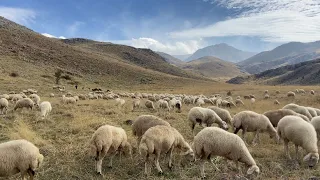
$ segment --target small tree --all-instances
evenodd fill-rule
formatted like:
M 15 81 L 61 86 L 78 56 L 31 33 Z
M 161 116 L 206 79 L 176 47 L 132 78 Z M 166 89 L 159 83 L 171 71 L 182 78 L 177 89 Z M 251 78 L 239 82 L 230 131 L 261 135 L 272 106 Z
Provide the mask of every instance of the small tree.
M 60 82 L 61 77 L 63 72 L 61 69 L 57 69 L 57 71 L 55 73 L 56 80 L 56 84 L 59 84 Z

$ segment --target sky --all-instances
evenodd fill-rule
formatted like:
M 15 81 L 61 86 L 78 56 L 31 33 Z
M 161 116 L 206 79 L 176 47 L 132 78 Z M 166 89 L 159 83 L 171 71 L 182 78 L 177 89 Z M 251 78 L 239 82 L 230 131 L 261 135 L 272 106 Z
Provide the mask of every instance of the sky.
M 220 43 L 225 43 L 245 51 L 258 52 L 272 49 L 282 44 L 293 41 L 308 42 L 320 40 L 320 0 L 93 0 L 18 0 L 0 0 L 0 15 L 15 22 L 23 25 L 47 37 L 64 38 L 73 38 L 78 37 L 133 46 L 139 48 L 149 48 L 155 51 L 160 51 L 174 55 L 192 54 L 199 48 Z

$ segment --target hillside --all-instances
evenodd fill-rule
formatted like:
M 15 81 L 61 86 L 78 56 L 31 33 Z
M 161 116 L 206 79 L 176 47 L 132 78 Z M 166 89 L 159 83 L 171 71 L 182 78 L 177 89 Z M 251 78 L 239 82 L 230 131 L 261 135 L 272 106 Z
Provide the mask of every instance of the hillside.
M 226 44 L 224 43 L 220 44 L 219 44 L 206 47 L 198 50 L 193 54 L 189 57 L 188 56 L 187 61 L 195 60 L 196 59 L 206 56 L 211 56 L 216 57 L 223 60 L 231 62 L 238 62 L 248 58 L 254 55 L 256 53 L 242 51 Z
M 238 77 L 229 80 L 228 83 L 234 84 L 238 84 L 253 83 L 257 84 L 280 85 L 316 85 L 320 84 L 320 59 L 315 59 L 317 60 L 308 61 L 292 65 L 289 65 L 269 70 L 253 75 Z
M 302 62 L 307 61 L 320 57 L 320 41 L 316 41 L 318 42 L 307 43 L 293 42 L 282 45 L 270 51 L 262 52 L 252 57 L 238 63 L 240 67 L 249 73 L 253 74 L 262 72 L 269 69 L 272 69 L 286 65 L 294 64 Z
M 198 73 L 206 77 L 214 78 L 219 77 L 234 77 L 240 75 L 245 75 L 245 73 L 241 72 L 239 68 L 234 64 L 230 62 L 227 62 L 217 58 L 209 56 L 206 56 L 186 63 L 181 67 L 184 69 L 193 72 Z
M 171 55 L 174 57 L 183 61 L 186 61 L 188 58 L 189 57 L 193 54 L 187 54 L 185 55 Z
M 96 86 L 127 86 L 143 84 L 158 84 L 175 82 L 179 79 L 179 82 L 185 82 L 194 81 L 194 79 L 202 79 L 192 74 L 184 71 L 166 62 L 162 57 L 150 50 L 133 48 L 133 47 L 97 42 L 90 40 L 80 39 L 66 40 L 62 41 L 57 39 L 48 38 L 29 29 L 8 20 L 0 16 L 0 71 L 3 77 L 0 82 L 4 83 L 13 78 L 8 75 L 13 72 L 19 75 L 18 80 L 22 81 L 26 80 L 31 83 L 36 83 L 32 79 L 38 79 L 42 82 L 50 83 L 54 83 L 54 73 L 58 68 L 63 70 L 69 77 L 68 83 L 73 84 L 75 83 L 92 84 Z M 40 87 L 39 82 L 35 84 Z
M 166 53 L 160 52 L 155 52 L 164 58 L 167 62 L 173 65 L 179 66 L 179 67 L 183 65 L 184 63 L 185 65 L 185 62 Z

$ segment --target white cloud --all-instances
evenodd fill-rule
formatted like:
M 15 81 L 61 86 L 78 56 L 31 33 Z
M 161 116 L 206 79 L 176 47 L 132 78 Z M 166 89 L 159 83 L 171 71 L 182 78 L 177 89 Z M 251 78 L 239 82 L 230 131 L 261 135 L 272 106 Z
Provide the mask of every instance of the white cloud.
M 75 35 L 81 26 L 85 24 L 84 22 L 79 21 L 75 21 L 74 23 L 70 25 L 67 29 L 67 33 L 71 36 L 75 36 Z
M 320 39 L 320 23 L 316 23 L 320 21 L 320 1 L 316 0 L 267 0 L 203 0 L 228 9 L 236 9 L 237 15 L 233 18 L 218 22 L 208 26 L 199 28 L 196 28 L 170 33 L 170 37 L 181 38 L 217 37 L 228 36 L 254 36 L 261 37 L 262 40 L 269 42 L 282 42 L 297 41 L 306 42 L 315 41 Z
M 6 18 L 19 24 L 26 25 L 30 25 L 28 24 L 33 23 L 36 17 L 36 12 L 30 9 L 16 8 L 6 7 L 0 6 L 0 16 L 2 16 Z
M 203 43 L 201 39 L 197 40 L 180 41 L 174 42 L 165 42 L 167 43 L 160 42 L 156 40 L 155 39 L 142 37 L 143 38 L 136 38 L 138 39 L 132 38 L 131 40 L 115 41 L 111 41 L 114 43 L 119 44 L 123 44 L 131 46 L 138 48 L 147 48 L 151 49 L 155 51 L 159 51 L 175 55 L 184 54 L 189 54 L 193 53 L 198 49 L 202 47 L 203 47 Z
M 50 38 L 56 38 L 63 39 L 67 39 L 63 36 L 61 36 L 57 37 L 53 35 L 46 33 L 42 33 L 42 35 Z

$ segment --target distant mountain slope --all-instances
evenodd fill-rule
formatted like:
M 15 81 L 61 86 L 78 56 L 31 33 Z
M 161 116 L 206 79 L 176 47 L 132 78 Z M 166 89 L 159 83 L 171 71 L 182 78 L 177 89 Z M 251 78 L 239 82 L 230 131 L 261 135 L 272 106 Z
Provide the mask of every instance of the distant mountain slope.
M 54 38 L 48 38 L 27 28 L 1 17 L 0 18 L 0 71 L 5 78 L 0 79 L 1 83 L 6 83 L 2 80 L 11 79 L 5 77 L 16 70 L 20 77 L 31 82 L 36 79 L 42 79 L 46 82 L 54 83 L 54 74 L 58 67 L 67 73 L 78 82 L 82 81 L 87 83 L 90 82 L 101 85 L 109 86 L 126 86 L 144 84 L 158 84 L 169 83 L 178 81 L 183 82 L 199 80 L 205 79 L 183 70 L 179 68 L 171 65 L 165 61 L 162 57 L 150 50 L 133 48 L 128 46 L 116 45 L 109 43 L 104 43 L 83 39 L 72 39 L 62 41 Z M 42 76 L 47 78 L 41 78 Z
M 269 70 L 253 75 L 244 76 L 238 77 L 233 78 L 228 81 L 228 83 L 236 84 L 253 83 L 260 84 L 277 85 L 281 84 L 286 85 L 313 85 L 320 84 L 320 59 L 315 59 L 317 60 L 308 61 L 291 65 L 289 65 Z
M 193 54 L 187 54 L 185 55 L 171 55 L 174 57 L 183 61 L 186 61 L 188 58 L 189 57 Z
M 318 42 L 307 43 L 293 42 L 282 45 L 270 51 L 262 52 L 252 57 L 238 63 L 239 66 L 246 71 L 252 74 L 258 73 L 266 70 L 297 63 L 311 60 L 320 57 L 320 41 L 316 41 Z
M 159 52 L 155 52 L 164 58 L 167 62 L 173 65 L 180 66 L 182 66 L 185 62 L 168 54 L 167 53 Z
M 204 76 L 212 78 L 223 77 L 234 77 L 240 75 L 245 75 L 245 73 L 241 72 L 239 68 L 234 64 L 230 62 L 227 62 L 217 58 L 209 56 L 207 56 L 188 62 L 182 66 L 183 69 L 188 70 L 192 72 L 198 73 Z
M 203 57 L 207 56 L 211 56 L 216 57 L 223 60 L 231 62 L 238 62 L 246 59 L 254 55 L 255 55 L 255 53 L 242 51 L 226 44 L 224 43 L 220 44 L 219 44 L 206 47 L 198 50 L 193 54 L 189 57 L 188 56 L 187 61 L 189 61 Z

